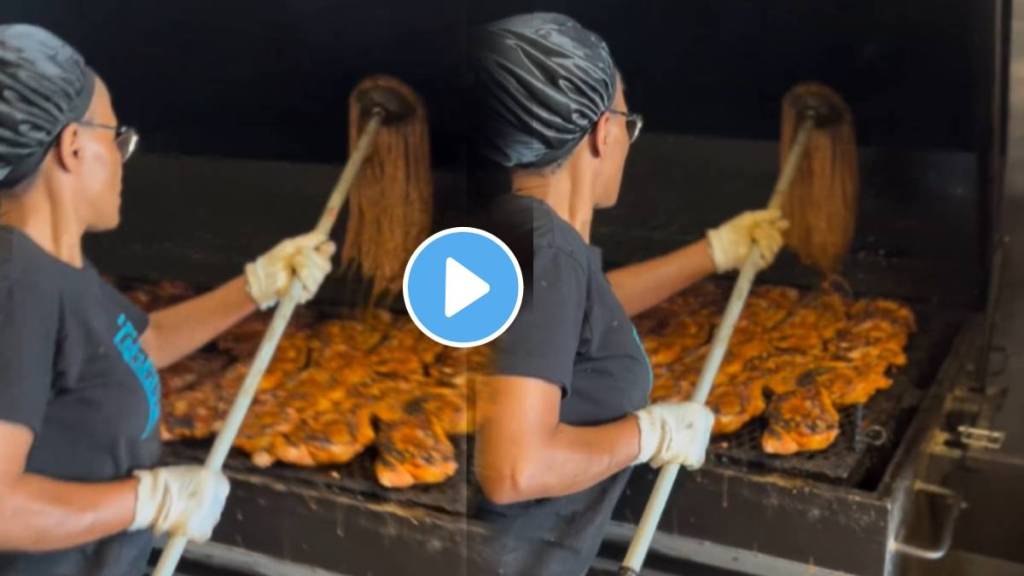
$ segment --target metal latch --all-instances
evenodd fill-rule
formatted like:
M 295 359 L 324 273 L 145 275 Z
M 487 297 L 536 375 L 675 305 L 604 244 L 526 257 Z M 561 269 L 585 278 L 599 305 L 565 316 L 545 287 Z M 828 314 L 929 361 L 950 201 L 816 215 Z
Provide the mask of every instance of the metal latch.
M 1002 447 L 1005 440 L 1005 432 L 975 427 L 964 425 L 960 425 L 957 429 L 959 436 L 959 441 L 963 444 L 971 448 L 991 450 L 997 450 Z

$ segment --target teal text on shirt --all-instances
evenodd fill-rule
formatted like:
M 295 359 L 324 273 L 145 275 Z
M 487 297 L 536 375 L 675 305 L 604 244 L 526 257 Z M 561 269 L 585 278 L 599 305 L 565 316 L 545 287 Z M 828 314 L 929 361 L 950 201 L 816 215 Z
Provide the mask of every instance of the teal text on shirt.
M 137 330 L 124 314 L 120 314 L 117 321 L 119 329 L 114 339 L 114 344 L 120 353 L 123 359 L 136 377 L 146 396 L 148 407 L 148 418 L 146 427 L 141 438 L 147 438 L 152 432 L 159 418 L 160 410 L 160 381 L 158 372 L 148 356 L 139 343 L 139 334 Z

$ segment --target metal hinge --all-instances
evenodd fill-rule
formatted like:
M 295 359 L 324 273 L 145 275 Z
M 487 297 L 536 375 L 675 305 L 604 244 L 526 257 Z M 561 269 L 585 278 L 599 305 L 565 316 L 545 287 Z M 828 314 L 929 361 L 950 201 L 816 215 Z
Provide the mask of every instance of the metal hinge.
M 998 450 L 1002 447 L 1005 440 L 1005 432 L 969 426 L 965 425 L 961 425 L 957 429 L 959 436 L 959 441 L 966 446 L 977 449 Z

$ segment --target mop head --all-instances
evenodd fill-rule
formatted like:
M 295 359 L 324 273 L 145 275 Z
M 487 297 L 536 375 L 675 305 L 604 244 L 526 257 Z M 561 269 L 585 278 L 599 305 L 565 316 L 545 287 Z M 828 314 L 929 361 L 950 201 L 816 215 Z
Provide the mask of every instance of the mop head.
M 786 238 L 787 244 L 804 262 L 828 275 L 838 273 L 853 238 L 856 218 L 859 185 L 857 150 L 853 122 L 849 108 L 836 92 L 820 84 L 809 83 L 796 86 L 786 95 L 783 102 L 780 159 L 783 164 L 800 124 L 810 114 L 815 114 L 816 122 L 809 136 L 808 144 L 790 187 L 784 196 L 781 207 L 790 224 Z
M 386 95 L 388 101 L 396 100 L 404 106 L 400 118 L 383 123 L 367 158 L 353 185 L 348 202 L 349 212 L 342 256 L 343 267 L 372 282 L 372 302 L 399 295 L 406 261 L 431 230 L 433 194 L 427 116 L 422 100 L 405 84 L 390 76 L 373 76 L 361 82 L 350 96 L 349 147 L 354 148 L 373 107 L 380 106 L 379 95 Z

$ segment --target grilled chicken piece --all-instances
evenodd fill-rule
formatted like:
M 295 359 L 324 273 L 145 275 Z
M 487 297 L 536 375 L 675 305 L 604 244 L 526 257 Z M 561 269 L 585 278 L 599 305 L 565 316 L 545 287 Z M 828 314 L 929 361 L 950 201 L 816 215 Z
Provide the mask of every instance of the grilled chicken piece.
M 282 432 L 275 429 L 278 421 L 272 414 L 267 414 L 268 418 L 264 434 L 273 438 L 268 452 L 274 459 L 297 466 L 312 467 L 317 464 L 309 445 L 314 441 L 322 446 L 323 438 L 322 432 L 313 427 L 314 423 L 333 411 L 334 402 L 323 393 L 322 384 L 327 377 L 314 371 L 308 371 L 296 378 L 288 390 L 279 397 L 282 404 L 292 408 L 300 419 L 288 430 Z
M 686 317 L 703 316 L 710 318 L 716 316 L 724 307 L 729 294 L 719 286 L 709 282 L 696 284 L 685 289 L 682 293 L 655 308 L 661 313 L 667 313 L 671 315 Z
M 762 333 L 773 328 L 789 315 L 799 300 L 799 291 L 793 288 L 772 286 L 757 286 L 752 289 L 736 327 L 736 334 L 741 335 L 748 331 Z
M 293 333 L 284 335 L 279 343 L 273 358 L 268 368 L 268 372 L 296 373 L 306 367 L 308 363 L 310 350 L 310 335 L 308 331 L 299 330 Z
M 376 468 L 383 484 L 398 487 L 443 481 L 457 471 L 454 448 L 445 436 L 467 434 L 473 432 L 473 392 L 477 375 L 488 372 L 492 353 L 486 348 L 450 351 L 426 338 L 408 320 L 396 320 L 388 313 L 371 313 L 361 320 L 326 321 L 314 327 L 307 321 L 287 330 L 234 445 L 250 454 L 255 465 L 266 467 L 278 462 L 307 467 L 344 464 L 376 443 L 381 449 Z M 249 369 L 251 358 L 266 330 L 268 318 L 264 315 L 239 326 L 217 342 L 219 364 L 207 366 L 205 357 L 191 360 L 165 376 L 170 383 L 164 402 L 165 418 L 161 431 L 166 439 L 208 437 L 217 431 Z M 232 354 L 244 358 L 225 367 Z M 205 377 L 206 372 L 216 372 L 215 377 Z
M 814 353 L 820 351 L 826 341 L 830 339 L 842 328 L 846 318 L 846 300 L 840 295 L 834 292 L 826 291 L 812 294 L 796 305 L 788 317 L 777 326 L 777 330 L 773 330 L 772 343 L 776 348 Z
M 765 390 L 777 395 L 791 391 L 796 387 L 800 377 L 815 365 L 816 357 L 809 354 L 792 351 L 780 351 L 772 355 L 756 358 L 748 362 L 746 374 L 753 380 L 759 381 Z
M 892 300 L 878 298 L 861 300 L 850 306 L 850 316 L 855 319 L 870 318 L 883 318 L 901 326 L 905 332 L 909 333 L 916 330 L 916 319 L 912 310 L 904 304 Z
M 707 400 L 707 405 L 715 414 L 715 420 L 713 434 L 717 435 L 733 433 L 738 430 L 748 422 L 762 414 L 766 406 L 761 385 L 758 381 L 739 382 L 735 381 L 714 386 Z
M 294 436 L 300 436 L 310 455 L 317 465 L 343 464 L 350 461 L 360 454 L 374 442 L 376 436 L 372 420 L 372 410 L 368 403 L 357 399 L 347 403 L 335 404 L 336 412 L 316 414 L 301 426 Z
M 181 392 L 196 385 L 201 385 L 209 379 L 215 379 L 219 377 L 231 362 L 231 358 L 227 355 L 216 353 L 197 353 L 160 372 L 161 390 L 164 396 L 173 395 Z
M 474 432 L 475 416 L 472 409 L 473 404 L 471 398 L 467 398 L 467 391 L 463 390 L 431 387 L 409 402 L 416 405 L 422 412 L 439 425 L 445 434 L 452 435 L 466 435 Z M 410 406 L 407 411 L 415 413 Z
M 666 365 L 677 361 L 684 353 L 697 347 L 705 344 L 710 336 L 711 324 L 706 318 L 696 317 L 649 316 L 650 320 L 642 321 L 645 325 L 643 329 L 645 334 L 655 334 L 656 337 L 643 339 L 643 343 L 650 362 L 652 366 Z
M 213 384 L 214 393 L 218 399 L 217 404 L 219 408 L 225 411 L 229 410 L 239 390 L 250 370 L 250 362 L 236 362 L 225 371 L 217 382 Z M 278 388 L 295 374 L 271 368 L 268 368 L 260 382 L 258 395 Z
M 652 367 L 654 382 L 651 397 L 653 401 L 685 401 L 689 399 L 693 392 L 699 378 L 705 356 L 700 352 L 678 363 L 665 366 Z
M 190 286 L 184 283 L 175 281 L 163 281 L 154 285 L 138 288 L 128 292 L 124 295 L 137 306 L 145 312 L 151 312 L 171 306 L 192 297 L 194 293 Z M 107 280 L 111 284 L 117 283 Z
M 375 466 L 375 472 L 379 481 L 383 486 L 391 488 L 407 488 L 415 484 L 434 484 L 442 482 L 455 474 L 458 466 L 455 457 L 455 449 L 448 440 L 439 424 L 424 416 L 416 418 L 409 418 L 393 423 L 383 423 L 378 437 L 377 446 L 379 454 Z
M 876 317 L 865 317 L 855 321 L 839 333 L 829 346 L 829 351 L 833 354 L 853 361 L 864 362 L 882 361 L 898 366 L 904 366 L 907 361 L 905 350 L 909 334 L 903 323 L 897 319 Z
M 445 480 L 455 472 L 454 450 L 446 436 L 472 433 L 475 382 L 491 368 L 492 352 L 487 346 L 466 350 L 444 348 L 422 336 L 409 321 L 378 311 L 358 320 L 330 320 L 313 326 L 307 317 L 288 330 L 236 442 L 260 467 L 280 461 L 300 466 L 336 465 L 347 462 L 375 443 L 379 447 L 376 473 L 382 484 L 399 487 Z M 758 286 L 750 296 L 708 401 L 716 413 L 715 434 L 732 433 L 767 410 L 770 425 L 762 440 L 764 450 L 777 454 L 822 449 L 834 440 L 839 428 L 835 408 L 868 401 L 874 393 L 891 385 L 887 370 L 907 363 L 904 348 L 916 322 L 910 309 L 897 302 L 879 299 L 852 301 L 828 290 L 801 298 L 795 289 Z M 707 352 L 707 343 L 725 305 L 727 291 L 714 284 L 695 285 L 636 320 L 654 371 L 653 401 L 687 401 L 692 395 Z M 164 438 L 204 438 L 216 433 L 248 369 L 249 360 L 238 361 L 224 370 L 222 353 L 217 361 L 199 356 L 164 373 L 164 419 L 160 431 Z M 244 359 L 252 357 L 270 318 L 264 314 L 239 326 L 218 341 L 218 348 Z
M 341 348 L 349 351 L 366 352 L 370 350 L 380 343 L 385 336 L 386 325 L 378 323 L 374 324 L 353 320 L 328 320 L 317 325 L 315 332 L 318 339 L 323 343 L 326 348 Z
M 652 366 L 653 380 L 653 387 L 650 395 L 652 402 L 677 401 L 684 401 L 688 400 L 693 390 L 691 380 L 689 387 L 679 376 L 678 371 L 674 371 L 671 366 L 663 366 Z
M 254 315 L 244 320 L 220 336 L 215 342 L 218 349 L 228 353 L 240 359 L 247 359 L 254 356 L 269 326 L 272 316 L 268 313 Z M 294 313 L 283 339 L 300 332 L 306 331 L 313 322 L 314 318 L 309 311 L 299 307 Z
M 396 323 L 395 329 L 390 332 L 387 337 L 373 353 L 374 357 L 381 359 L 389 359 L 397 357 L 409 357 L 418 361 L 423 365 L 432 364 L 442 352 L 444 347 L 426 336 L 410 321 Z
M 832 444 L 839 433 L 839 416 L 824 389 L 816 386 L 802 386 L 772 398 L 767 411 L 768 427 L 762 437 L 762 449 L 768 454 L 786 455 L 807 451 L 820 451 Z
M 234 445 L 249 453 L 252 462 L 257 466 L 262 468 L 269 467 L 278 459 L 275 455 L 275 443 L 279 437 L 292 431 L 301 421 L 301 416 L 294 408 L 287 406 L 280 406 L 276 400 L 267 400 L 267 394 L 258 394 L 243 424 L 235 441 Z
M 248 363 L 236 363 L 219 372 L 212 372 L 208 377 L 194 381 L 188 389 L 165 395 L 162 407 L 163 413 L 161 436 L 163 440 L 196 438 L 205 438 L 214 434 L 219 430 L 241 384 L 248 371 Z M 279 373 L 268 373 L 261 384 L 278 381 L 283 375 Z
M 219 399 L 215 386 L 205 385 L 184 390 L 165 399 L 162 406 L 161 440 L 188 439 L 196 439 L 209 437 L 219 429 L 223 417 L 219 410 Z
M 376 353 L 367 360 L 375 373 L 386 379 L 393 378 L 424 377 L 424 366 L 418 358 L 408 352 L 392 353 Z
M 475 383 L 481 375 L 492 373 L 493 352 L 486 346 L 480 346 L 469 349 L 446 348 L 438 356 L 435 362 L 427 367 L 429 373 L 428 386 L 460 391 L 467 402 L 471 402 L 475 388 Z
M 289 433 L 273 435 L 269 451 L 257 455 L 252 461 L 258 466 L 268 462 L 274 463 L 278 461 L 300 467 L 316 467 L 316 462 L 310 452 L 304 433 Z
M 361 389 L 370 385 L 376 379 L 376 374 L 371 366 L 354 358 L 348 358 L 344 363 L 339 356 L 336 363 L 329 362 L 316 365 L 312 370 L 318 370 L 328 372 L 332 377 L 332 387 L 345 391 L 355 388 Z
M 720 369 L 720 373 L 730 377 L 737 375 L 746 370 L 746 366 L 754 360 L 766 356 L 774 351 L 770 343 L 761 337 L 746 339 L 734 339 L 730 344 Z
M 871 365 L 860 366 L 842 363 L 837 363 L 831 366 L 827 365 L 809 370 L 801 378 L 801 384 L 815 386 L 824 390 L 836 408 L 865 403 L 878 391 L 892 386 L 892 380 L 885 375 L 886 364 L 882 363 Z
M 466 361 L 466 369 L 471 372 L 479 374 L 488 372 L 492 369 L 492 365 L 494 352 L 490 345 L 483 345 L 468 349 L 464 349 Z
M 644 347 L 650 363 L 652 367 L 657 366 L 665 366 L 677 360 L 682 353 L 691 347 L 685 339 L 679 338 L 675 339 L 666 337 L 655 339 L 649 339 L 644 342 Z
M 369 356 L 369 363 L 377 374 L 403 378 L 422 377 L 427 374 L 426 366 L 434 361 L 440 354 L 443 347 L 425 336 L 410 323 L 406 325 L 402 325 L 389 333 L 382 343 L 373 350 Z

